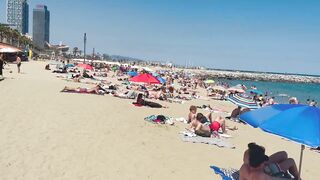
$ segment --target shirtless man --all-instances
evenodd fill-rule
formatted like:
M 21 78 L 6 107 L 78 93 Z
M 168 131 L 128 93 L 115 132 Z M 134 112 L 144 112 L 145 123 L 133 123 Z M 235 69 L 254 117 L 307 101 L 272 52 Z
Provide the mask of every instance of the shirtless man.
M 20 73 L 21 61 L 21 59 L 17 54 L 16 58 L 16 62 L 18 70 L 18 73 Z
M 287 157 L 287 153 L 283 151 L 275 153 L 269 157 L 265 155 L 265 148 L 254 143 L 248 143 L 248 149 L 245 151 L 243 159 L 244 163 L 240 169 L 240 173 L 239 180 L 284 180 L 285 177 L 276 176 L 280 174 L 288 175 L 288 171 L 296 179 L 302 180 L 297 176 L 299 176 L 297 168 L 295 163 L 293 159 Z

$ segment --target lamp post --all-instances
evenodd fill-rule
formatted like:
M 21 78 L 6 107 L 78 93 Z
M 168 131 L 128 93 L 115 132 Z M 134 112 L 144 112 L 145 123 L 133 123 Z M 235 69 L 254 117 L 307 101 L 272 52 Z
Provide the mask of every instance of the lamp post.
M 84 62 L 85 64 L 86 56 L 86 42 L 87 40 L 86 33 L 84 33 Z

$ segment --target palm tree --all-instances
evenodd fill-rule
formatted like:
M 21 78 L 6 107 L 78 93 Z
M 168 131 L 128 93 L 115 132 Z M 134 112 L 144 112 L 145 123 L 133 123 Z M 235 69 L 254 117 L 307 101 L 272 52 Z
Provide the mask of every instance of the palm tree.
M 12 42 L 13 40 L 12 45 L 16 45 L 18 48 L 20 46 L 20 42 L 21 34 L 17 31 L 19 30 L 13 29 L 11 29 L 12 33 L 11 31 L 12 35 Z
M 5 35 L 6 29 L 6 27 L 4 25 L 0 24 L 0 42 L 3 42 L 3 40 L 6 34 Z
M 3 42 L 4 40 L 5 38 L 6 40 L 6 42 L 7 44 L 10 37 L 10 30 L 12 30 L 8 27 L 2 24 L 0 24 L 0 41 Z

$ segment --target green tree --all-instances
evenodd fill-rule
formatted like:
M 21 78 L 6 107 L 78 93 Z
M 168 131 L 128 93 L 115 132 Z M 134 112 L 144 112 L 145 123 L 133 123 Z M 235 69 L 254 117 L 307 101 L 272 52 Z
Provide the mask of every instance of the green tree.
M 73 50 L 73 56 L 76 57 L 77 55 L 79 50 L 78 47 L 74 47 Z

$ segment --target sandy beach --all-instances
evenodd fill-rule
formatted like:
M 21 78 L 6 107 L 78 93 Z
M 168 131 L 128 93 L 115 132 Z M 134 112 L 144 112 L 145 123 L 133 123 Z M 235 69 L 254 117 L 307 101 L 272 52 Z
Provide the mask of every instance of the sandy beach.
M 44 71 L 45 62 L 32 62 L 23 62 L 21 68 L 22 74 L 17 74 L 15 65 L 6 66 L 4 73 L 5 80 L 0 82 L 0 95 L 1 99 L 0 108 L 0 179 L 6 180 L 21 179 L 27 180 L 46 179 L 58 179 L 97 180 L 108 179 L 112 180 L 137 179 L 150 179 L 154 180 L 173 179 L 193 180 L 198 179 L 205 180 L 220 179 L 208 166 L 213 165 L 228 168 L 241 168 L 243 153 L 248 143 L 255 142 L 264 146 L 268 154 L 278 151 L 284 150 L 299 163 L 300 145 L 263 132 L 246 125 L 227 121 L 229 125 L 238 127 L 238 131 L 228 131 L 233 137 L 228 140 L 235 145 L 236 149 L 220 148 L 214 145 L 198 144 L 184 142 L 180 139 L 179 132 L 184 130 L 187 125 L 176 121 L 174 126 L 154 124 L 144 121 L 144 117 L 155 114 L 161 114 L 176 117 L 187 117 L 189 105 L 198 105 L 209 104 L 214 107 L 225 109 L 230 112 L 235 106 L 231 103 L 226 101 L 204 100 L 192 100 L 182 104 L 160 102 L 170 107 L 166 109 L 155 109 L 132 106 L 132 100 L 119 99 L 108 95 L 101 96 L 96 95 L 60 93 L 64 86 L 91 86 L 62 80 L 50 71 Z M 307 148 L 304 153 L 302 178 L 306 180 L 318 179 L 320 175 L 317 165 L 320 160 L 320 154 Z M 14 73 L 9 73 L 10 69 Z

